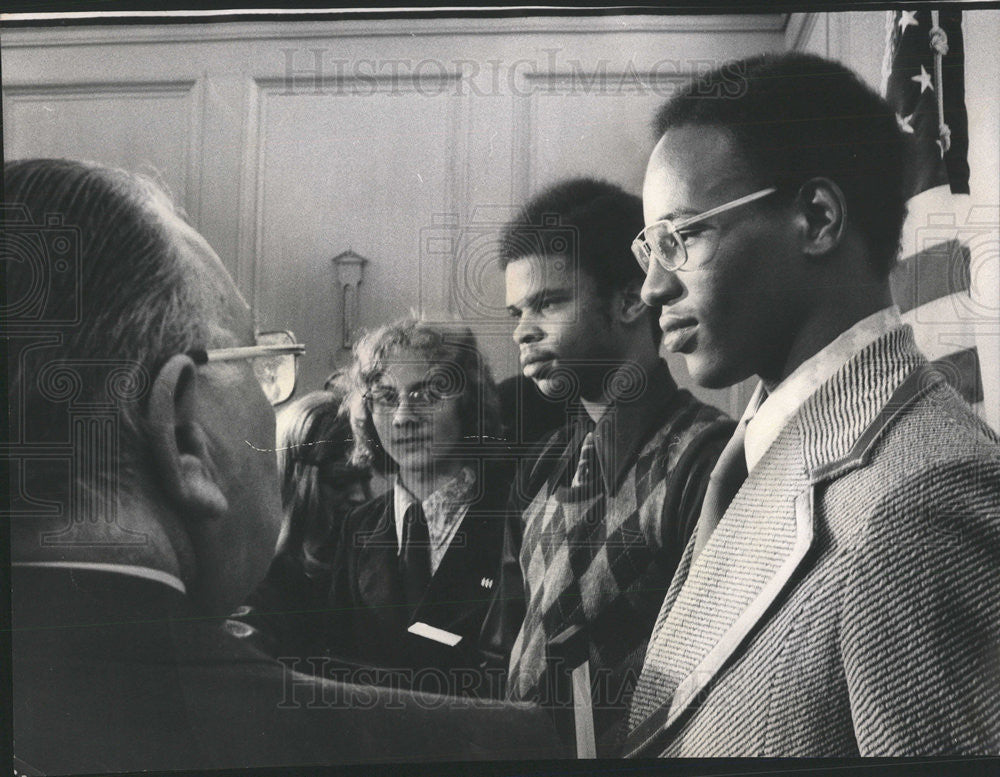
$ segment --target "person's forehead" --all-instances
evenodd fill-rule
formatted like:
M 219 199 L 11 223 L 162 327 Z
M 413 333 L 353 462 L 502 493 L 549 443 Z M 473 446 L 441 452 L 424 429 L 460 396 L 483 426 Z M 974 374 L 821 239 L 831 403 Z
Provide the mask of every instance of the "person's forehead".
M 648 163 L 643 192 L 644 213 L 647 223 L 683 213 L 697 213 L 732 198 L 752 177 L 752 171 L 749 163 L 732 134 L 723 127 L 684 125 L 667 130 L 656 145 Z
M 558 288 L 574 290 L 578 288 L 585 273 L 580 272 L 577 261 L 572 256 L 558 255 L 553 256 L 532 254 L 511 261 L 507 266 L 505 272 L 507 304 L 517 304 L 522 298 L 539 292 Z
M 421 383 L 434 371 L 435 365 L 425 357 L 416 352 L 405 350 L 394 350 L 387 355 L 375 382 L 382 385 L 391 385 L 399 387 L 406 387 Z

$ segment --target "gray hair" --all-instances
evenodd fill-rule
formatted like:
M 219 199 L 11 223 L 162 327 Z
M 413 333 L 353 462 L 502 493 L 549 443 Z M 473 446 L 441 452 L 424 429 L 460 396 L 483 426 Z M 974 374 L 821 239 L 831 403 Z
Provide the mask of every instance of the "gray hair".
M 35 159 L 7 162 L 4 166 L 3 250 L 7 259 L 8 312 L 5 324 L 12 333 L 48 337 L 43 347 L 26 348 L 12 359 L 11 392 L 24 404 L 14 409 L 31 429 L 31 441 L 61 442 L 65 440 L 70 404 L 111 407 L 118 421 L 119 460 L 124 467 L 137 461 L 143 447 L 142 414 L 153 377 L 171 356 L 206 344 L 211 333 L 217 333 L 219 288 L 208 288 L 203 274 L 194 272 L 180 260 L 169 220 L 182 217 L 165 192 L 149 178 L 91 163 L 57 159 Z

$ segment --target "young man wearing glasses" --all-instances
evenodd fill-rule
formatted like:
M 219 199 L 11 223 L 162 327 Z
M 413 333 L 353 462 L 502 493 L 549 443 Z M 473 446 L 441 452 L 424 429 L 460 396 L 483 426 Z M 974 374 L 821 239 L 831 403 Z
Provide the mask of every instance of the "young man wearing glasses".
M 443 760 L 544 755 L 552 741 L 545 713 L 495 703 L 462 704 L 324 681 L 293 672 L 233 636 L 223 619 L 262 577 L 273 552 L 280 519 L 272 404 L 288 397 L 294 387 L 294 359 L 301 345 L 254 336 L 251 313 L 218 257 L 153 184 L 128 173 L 64 160 L 24 160 L 4 164 L 3 250 L 9 258 L 6 291 L 21 304 L 8 309 L 3 332 L 11 339 L 13 418 L 18 419 L 19 444 L 11 447 L 19 474 L 11 512 L 13 746 L 16 772 L 61 774 L 235 768 L 434 758 Z
M 692 376 L 703 385 L 722 388 L 756 374 L 759 387 L 714 471 L 697 529 L 685 552 L 657 620 L 630 712 L 625 754 L 645 756 L 815 756 L 980 754 L 1000 752 L 1000 594 L 1000 447 L 996 436 L 930 368 L 892 302 L 888 282 L 903 222 L 903 141 L 891 108 L 842 65 L 804 54 L 751 58 L 701 77 L 662 107 L 656 123 L 660 138 L 647 167 L 643 201 L 647 225 L 633 245 L 646 276 L 642 298 L 664 308 L 660 320 L 669 347 L 684 355 Z M 736 74 L 742 89 L 734 96 L 726 79 Z
M 513 494 L 510 524 L 506 535 L 501 588 L 483 636 L 489 660 L 508 665 L 508 696 L 559 705 L 559 678 L 545 666 L 551 645 L 570 629 L 578 628 L 589 662 L 597 754 L 606 755 L 639 670 L 642 653 L 664 593 L 697 516 L 708 474 L 733 426 L 722 414 L 677 387 L 660 353 L 656 313 L 638 297 L 643 275 L 630 259 L 629 242 L 642 221 L 641 200 L 610 184 L 588 179 L 564 181 L 538 194 L 525 206 L 523 217 L 506 226 L 501 250 L 508 308 L 516 323 L 513 334 L 524 374 L 547 396 L 568 402 L 568 422 L 549 438 L 537 460 L 526 462 Z

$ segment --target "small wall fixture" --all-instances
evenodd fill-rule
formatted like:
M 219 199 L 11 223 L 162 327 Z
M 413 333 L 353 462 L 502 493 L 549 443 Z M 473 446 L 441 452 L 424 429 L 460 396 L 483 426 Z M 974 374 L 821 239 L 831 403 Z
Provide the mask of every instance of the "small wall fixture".
M 358 324 L 359 298 L 359 288 L 363 278 L 365 265 L 370 261 L 349 249 L 332 258 L 336 271 L 338 284 L 342 301 L 342 347 L 346 349 L 352 348 L 355 337 L 355 330 Z

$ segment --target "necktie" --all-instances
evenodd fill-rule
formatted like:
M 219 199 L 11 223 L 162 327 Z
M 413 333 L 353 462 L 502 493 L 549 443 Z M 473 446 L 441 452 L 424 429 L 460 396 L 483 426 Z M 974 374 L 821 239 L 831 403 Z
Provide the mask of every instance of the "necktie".
M 723 450 L 709 479 L 697 528 L 691 563 L 693 565 L 697 557 L 704 548 L 729 505 L 748 475 L 744 445 L 747 423 L 745 419 L 739 423 L 732 438 Z
M 420 504 L 415 502 L 407 509 L 404 519 L 402 538 L 402 550 L 399 561 L 400 571 L 407 603 L 413 608 L 421 600 L 431 579 L 430 540 L 426 517 Z
M 577 467 L 571 485 L 573 487 L 580 487 L 592 484 L 596 475 L 597 464 L 596 453 L 596 448 L 592 431 L 588 431 L 581 446 Z

